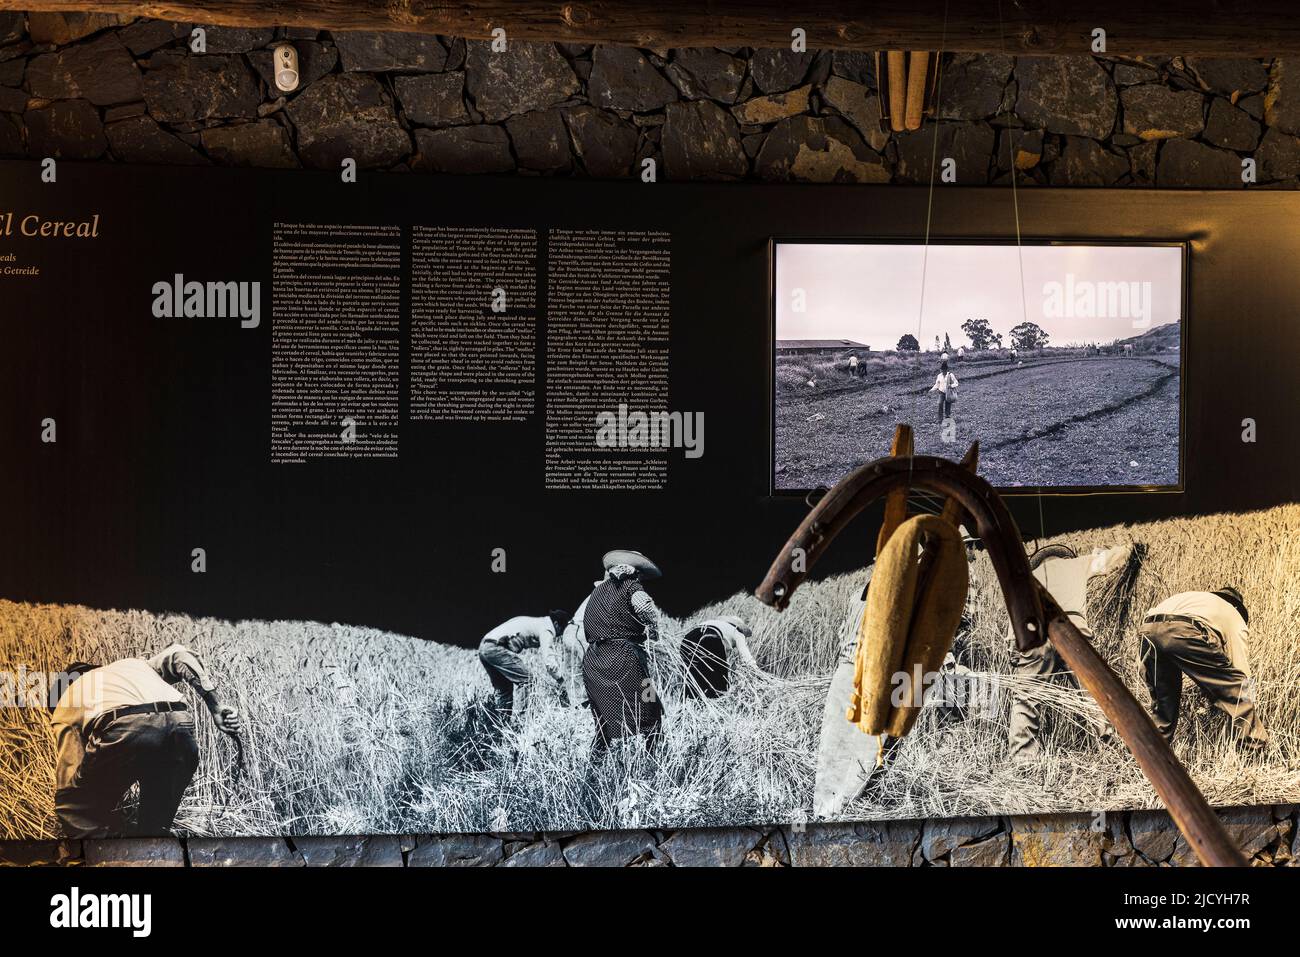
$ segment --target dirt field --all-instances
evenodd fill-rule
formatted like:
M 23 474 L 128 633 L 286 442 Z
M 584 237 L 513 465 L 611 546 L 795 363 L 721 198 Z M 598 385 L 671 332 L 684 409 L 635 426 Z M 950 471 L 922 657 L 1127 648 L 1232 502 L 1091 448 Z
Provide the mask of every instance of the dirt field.
M 877 357 L 856 380 L 846 373 L 847 352 L 817 358 L 778 356 L 775 403 L 775 488 L 795 491 L 832 485 L 850 469 L 885 454 L 897 422 L 914 425 L 917 452 L 956 458 L 972 440 L 981 442 L 981 473 L 997 487 L 1084 485 L 1170 485 L 1178 482 L 1179 376 L 1177 352 L 1128 358 L 1050 352 L 1014 363 L 1002 358 L 953 363 L 960 384 L 952 411 L 955 425 L 950 443 L 944 443 L 938 409 L 938 393 L 928 392 L 938 370 L 934 355 Z

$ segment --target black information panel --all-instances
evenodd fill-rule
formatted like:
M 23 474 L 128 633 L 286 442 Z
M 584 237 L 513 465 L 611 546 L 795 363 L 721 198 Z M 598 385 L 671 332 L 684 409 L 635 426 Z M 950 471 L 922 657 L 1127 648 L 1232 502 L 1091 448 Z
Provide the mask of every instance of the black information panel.
M 31 163 L 0 166 L 3 317 L 0 492 L 6 505 L 0 595 L 12 599 L 243 618 L 343 621 L 470 647 L 503 617 L 575 605 L 589 591 L 608 548 L 640 549 L 665 569 L 655 595 L 662 610 L 679 617 L 754 585 L 807 507 L 797 496 L 771 496 L 771 342 L 769 243 L 774 238 L 924 237 L 926 192 L 892 187 L 670 184 L 368 175 L 352 185 L 326 174 L 61 165 L 52 184 Z M 1033 191 L 1020 192 L 1021 231 L 1026 238 L 1189 243 L 1184 366 L 1184 492 L 1014 498 L 1012 507 L 1028 537 L 1121 522 L 1271 506 L 1297 497 L 1294 349 L 1300 288 L 1300 196 L 1284 193 Z M 931 237 L 1007 239 L 1016 235 L 1009 189 L 943 190 L 935 195 Z M 871 535 L 841 543 L 818 575 L 863 564 Z M 644 412 L 660 412 L 670 448 L 645 447 Z M 1243 420 L 1254 419 L 1256 442 L 1242 442 Z M 206 573 L 194 574 L 195 549 L 202 549 Z

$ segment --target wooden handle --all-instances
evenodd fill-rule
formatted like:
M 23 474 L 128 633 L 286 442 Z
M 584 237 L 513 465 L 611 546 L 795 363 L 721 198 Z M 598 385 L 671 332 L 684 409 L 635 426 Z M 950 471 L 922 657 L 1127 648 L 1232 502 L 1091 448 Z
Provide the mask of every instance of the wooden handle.
M 887 494 L 882 522 L 877 538 L 875 556 L 879 557 L 889 539 L 901 524 L 906 520 L 908 489 L 904 486 L 900 486 Z M 891 449 L 891 457 L 909 458 L 914 454 L 914 437 L 910 425 L 900 423 L 896 428 Z
M 968 517 L 965 510 L 956 498 L 948 497 L 944 502 L 940 516 L 955 526 L 959 527 L 966 523 Z M 979 444 L 976 440 L 969 447 L 959 464 L 963 468 L 974 474 L 978 473 Z
M 928 77 L 929 53 L 924 51 L 912 51 L 909 56 L 905 116 L 905 129 L 910 130 L 918 130 L 921 126 L 924 104 L 924 95 Z
M 892 50 L 887 52 L 888 78 L 888 87 L 891 127 L 896 133 L 904 129 L 907 84 L 906 75 L 906 53 Z

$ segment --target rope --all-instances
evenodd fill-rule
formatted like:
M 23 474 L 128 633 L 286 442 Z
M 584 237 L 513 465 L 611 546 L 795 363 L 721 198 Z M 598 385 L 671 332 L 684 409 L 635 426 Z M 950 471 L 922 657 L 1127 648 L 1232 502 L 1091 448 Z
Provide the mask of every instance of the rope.
M 946 38 L 948 19 L 948 2 L 945 0 L 943 18 L 940 49 L 936 53 L 935 121 L 933 127 L 930 174 L 928 188 L 926 220 L 923 247 L 923 254 L 916 338 L 920 350 L 924 313 L 924 305 L 928 264 L 928 248 L 930 240 L 935 182 L 937 152 L 940 124 L 938 120 L 939 106 L 941 102 L 943 74 L 940 64 L 946 48 Z M 915 456 L 916 442 L 914 433 L 912 447 L 909 456 L 909 485 Z M 919 423 L 918 412 L 919 394 L 914 398 L 912 420 Z
M 1018 268 L 1022 311 L 1022 322 L 1028 323 L 1023 256 L 1023 248 L 1020 215 L 1018 200 L 1016 153 L 1014 141 L 1017 131 L 1013 124 L 1008 123 L 1007 134 L 1009 173 L 1012 193 Z M 1046 539 L 1044 495 L 1040 487 L 1036 495 L 1039 523 L 1039 537 Z M 997 0 L 997 8 L 999 37 L 1004 55 L 1010 56 L 1006 40 L 1001 0 Z M 1044 569 L 1044 580 L 1049 572 Z M 1006 117 L 1010 118 L 1010 106 Z

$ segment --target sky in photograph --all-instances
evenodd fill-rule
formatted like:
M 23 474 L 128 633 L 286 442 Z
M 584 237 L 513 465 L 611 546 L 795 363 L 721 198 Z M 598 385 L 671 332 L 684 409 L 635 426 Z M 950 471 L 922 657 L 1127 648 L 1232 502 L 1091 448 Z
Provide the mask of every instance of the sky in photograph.
M 935 336 L 950 335 L 953 346 L 970 345 L 960 326 L 968 318 L 984 318 L 1008 343 L 1007 332 L 1026 318 L 1048 331 L 1052 345 L 1108 342 L 1137 335 L 1146 329 L 1180 320 L 1182 285 L 1182 247 L 997 245 L 921 244 L 776 243 L 775 264 L 776 339 L 850 339 L 880 350 L 894 349 L 904 333 L 916 335 L 923 349 L 933 349 Z M 1064 290 L 1071 274 L 1076 296 L 1083 283 L 1150 282 L 1149 327 L 1135 327 L 1135 317 L 1047 316 L 1047 283 L 1059 283 Z M 804 290 L 805 311 L 795 312 L 795 290 Z M 924 310 L 921 297 L 924 268 Z

